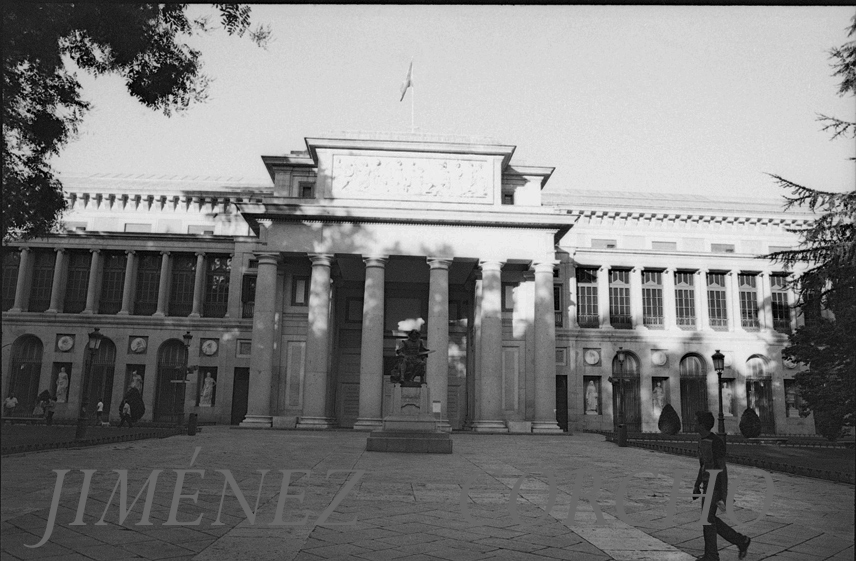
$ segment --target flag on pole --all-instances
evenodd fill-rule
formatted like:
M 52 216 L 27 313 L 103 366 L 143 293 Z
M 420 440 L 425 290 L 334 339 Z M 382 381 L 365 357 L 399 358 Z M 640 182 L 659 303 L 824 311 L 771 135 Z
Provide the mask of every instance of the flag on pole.
M 400 101 L 402 101 L 407 91 L 407 89 L 413 87 L 412 76 L 412 70 L 413 62 L 411 61 L 406 78 L 401 86 L 401 96 Z

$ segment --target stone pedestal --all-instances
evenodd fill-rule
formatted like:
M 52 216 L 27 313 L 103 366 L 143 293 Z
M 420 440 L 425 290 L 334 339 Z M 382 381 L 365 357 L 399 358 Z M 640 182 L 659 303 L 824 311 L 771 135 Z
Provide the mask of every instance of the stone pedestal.
M 391 414 L 383 419 L 383 429 L 371 432 L 367 440 L 366 451 L 424 453 L 452 453 L 452 442 L 448 433 L 438 430 L 436 417 L 431 409 L 430 391 L 426 385 L 412 386 L 394 384 L 393 389 Z

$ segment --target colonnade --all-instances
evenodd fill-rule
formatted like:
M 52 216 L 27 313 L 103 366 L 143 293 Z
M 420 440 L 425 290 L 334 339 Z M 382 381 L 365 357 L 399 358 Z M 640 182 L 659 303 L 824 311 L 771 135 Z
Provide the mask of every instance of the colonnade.
M 502 357 L 501 272 L 504 262 L 484 260 L 479 263 L 480 277 L 476 282 L 478 341 L 467 350 L 478 353 L 479 382 L 476 391 L 477 410 L 471 413 L 471 428 L 481 432 L 507 432 L 502 409 Z M 308 307 L 303 396 L 303 415 L 298 418 L 298 427 L 323 429 L 336 426 L 328 408 L 331 335 L 330 322 L 331 292 L 331 268 L 334 257 L 330 254 L 309 254 L 312 266 Z M 365 273 L 361 338 L 359 412 L 354 428 L 358 430 L 376 430 L 382 426 L 384 310 L 386 255 L 364 255 Z M 258 253 L 258 276 L 251 363 L 250 392 L 247 415 L 242 425 L 271 426 L 272 420 L 270 395 L 274 394 L 272 368 L 276 324 L 275 313 L 278 253 Z M 534 312 L 535 370 L 535 415 L 532 432 L 561 432 L 555 416 L 555 325 L 553 301 L 553 261 L 535 262 L 535 308 Z M 439 425 L 440 430 L 452 430 L 448 420 L 449 330 L 449 271 L 453 258 L 428 256 L 426 260 L 430 268 L 428 293 L 427 346 L 434 351 L 427 357 L 426 378 L 432 401 L 440 404 Z
M 68 261 L 66 248 L 54 248 L 55 256 L 49 308 L 45 313 L 60 313 L 63 309 L 66 294 L 64 282 Z M 15 300 L 10 312 L 21 312 L 27 310 L 33 261 L 30 247 L 21 247 L 20 258 L 16 283 Z M 103 249 L 89 249 L 91 255 L 85 307 L 81 313 L 89 315 L 99 313 L 98 309 L 102 254 Z M 124 250 L 126 261 L 121 308 L 117 315 L 130 315 L 132 311 L 138 259 L 137 250 Z M 161 251 L 161 263 L 157 307 L 154 316 L 161 317 L 168 315 L 169 294 L 171 279 L 171 251 Z M 201 317 L 204 296 L 206 267 L 205 262 L 206 252 L 195 252 L 196 262 L 191 318 Z M 228 308 L 225 317 L 229 317 Z

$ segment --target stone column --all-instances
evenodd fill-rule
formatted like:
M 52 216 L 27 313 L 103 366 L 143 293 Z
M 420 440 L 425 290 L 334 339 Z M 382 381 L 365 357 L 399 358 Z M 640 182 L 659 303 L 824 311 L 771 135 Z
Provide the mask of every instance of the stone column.
M 709 329 L 708 308 L 706 300 L 707 296 L 707 286 L 706 269 L 698 269 L 695 274 L 695 281 L 694 285 L 696 325 L 696 329 L 701 330 Z
M 799 308 L 795 308 L 796 298 L 796 292 L 790 283 L 793 277 L 789 277 L 788 280 L 789 284 L 787 286 L 787 294 L 789 310 L 790 326 L 791 331 L 793 332 L 804 324 L 804 316 L 800 312 Z
M 630 287 L 631 325 L 633 329 L 639 329 L 644 327 L 643 310 L 642 267 L 635 267 L 631 270 Z
M 204 290 L 205 270 L 205 252 L 196 252 L 197 261 L 196 264 L 194 291 L 192 307 L 192 311 L 189 317 L 196 318 L 201 317 L 202 303 Z
M 502 363 L 501 359 L 502 347 L 501 290 L 501 268 L 504 263 L 500 261 L 481 261 L 482 283 L 481 313 L 480 382 L 477 397 L 479 404 L 478 419 L 471 425 L 475 432 L 507 432 L 506 424 L 502 419 Z
M 334 422 L 327 414 L 326 404 L 327 400 L 327 382 L 329 367 L 329 318 L 331 283 L 331 267 L 333 258 L 332 254 L 309 254 L 312 264 L 308 317 L 308 328 L 306 348 L 305 386 L 303 414 L 299 419 L 298 428 L 333 428 Z
M 598 298 L 598 310 L 601 329 L 606 328 L 611 328 L 610 320 L 609 297 L 609 275 L 610 267 L 607 265 L 603 265 L 598 269 L 597 276 Z
M 57 248 L 55 251 L 56 255 L 50 303 L 47 313 L 56 313 L 62 311 L 65 293 L 64 288 L 63 278 L 65 271 L 65 248 Z
M 170 280 L 169 269 L 170 262 L 169 260 L 170 252 L 163 250 L 162 255 L 161 274 L 160 272 L 157 309 L 153 316 L 158 317 L 162 317 L 166 315 L 168 303 Z
M 383 343 L 385 284 L 385 266 L 388 256 L 367 256 L 363 259 L 365 263 L 365 280 L 363 305 L 360 370 L 359 416 L 354 426 L 354 430 L 376 430 L 382 428 L 383 366 Z
M 441 405 L 441 410 L 437 425 L 437 429 L 451 433 L 451 426 L 448 421 L 448 359 L 449 337 L 449 289 L 448 285 L 449 269 L 452 259 L 444 258 L 427 258 L 430 268 L 429 293 L 428 328 L 428 348 L 435 351 L 427 356 L 427 381 L 432 401 L 439 401 Z
M 772 289 L 771 284 L 770 271 L 763 271 L 758 277 L 758 303 L 759 325 L 762 330 L 773 330 L 772 295 Z
M 739 280 L 740 270 L 733 270 L 729 273 L 730 281 L 730 285 L 727 294 L 729 306 L 729 331 L 743 331 L 741 319 Z
M 98 274 L 100 262 L 100 249 L 91 249 L 91 260 L 87 291 L 86 304 L 83 314 L 93 314 L 97 313 L 97 294 L 96 290 L 98 282 Z
M 674 268 L 669 268 L 663 271 L 663 296 L 664 318 L 664 330 L 672 330 L 676 329 L 676 304 Z
M 130 314 L 133 295 L 133 291 L 136 268 L 136 252 L 132 250 L 126 250 L 126 268 L 123 289 L 122 305 L 121 309 L 118 313 L 118 315 L 128 315 Z
M 562 433 L 556 419 L 556 359 L 553 284 L 553 273 L 554 261 L 535 262 L 534 329 L 535 351 L 535 418 L 532 424 L 532 433 Z
M 26 305 L 25 301 L 28 293 L 28 278 L 31 266 L 31 250 L 27 247 L 22 247 L 20 251 L 20 258 L 19 265 L 16 288 L 15 301 L 10 312 L 22 312 Z
M 566 287 L 565 292 L 568 296 L 568 305 L 564 311 L 562 312 L 567 314 L 568 320 L 568 327 L 572 329 L 577 329 L 579 326 L 577 314 L 578 312 L 578 293 L 576 275 L 576 263 L 572 261 L 569 265 L 568 286 Z
M 256 254 L 258 261 L 258 273 L 256 290 L 255 311 L 253 319 L 252 346 L 252 353 L 250 361 L 250 382 L 247 413 L 245 419 L 241 422 L 241 426 L 268 427 L 272 425 L 270 406 L 272 391 L 272 362 L 275 344 L 275 327 L 277 283 L 277 272 L 279 257 L 277 253 Z

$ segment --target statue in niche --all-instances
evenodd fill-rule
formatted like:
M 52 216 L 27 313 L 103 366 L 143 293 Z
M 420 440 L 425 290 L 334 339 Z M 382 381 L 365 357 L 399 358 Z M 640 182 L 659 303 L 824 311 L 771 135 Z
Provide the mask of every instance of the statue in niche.
M 200 407 L 211 407 L 212 403 L 213 393 L 216 382 L 212 377 L 210 371 L 206 376 L 204 380 L 199 403 Z
M 591 415 L 598 415 L 598 396 L 596 387 L 594 381 L 589 381 L 586 387 L 585 394 L 586 414 Z
M 61 367 L 59 373 L 57 374 L 56 389 L 56 401 L 59 403 L 65 403 L 67 400 L 68 387 L 69 383 L 68 375 L 66 372 L 64 367 Z
M 722 385 L 723 415 L 726 416 L 733 416 L 731 408 L 733 395 L 730 382 L 724 381 Z
M 653 395 L 652 399 L 653 403 L 653 413 L 658 420 L 666 403 L 665 395 L 665 391 L 662 385 L 662 381 L 657 381 L 655 386 L 653 389 Z
M 143 386 L 143 382 L 142 378 L 137 371 L 132 371 L 130 384 L 128 388 L 136 388 L 142 396 Z
M 395 353 L 399 360 L 392 372 L 391 381 L 405 386 L 410 385 L 422 385 L 426 383 L 426 358 L 432 351 L 426 348 L 423 343 L 418 330 L 414 329 L 409 331 L 406 339 L 399 340 L 396 347 Z M 419 382 L 414 381 L 418 376 Z

